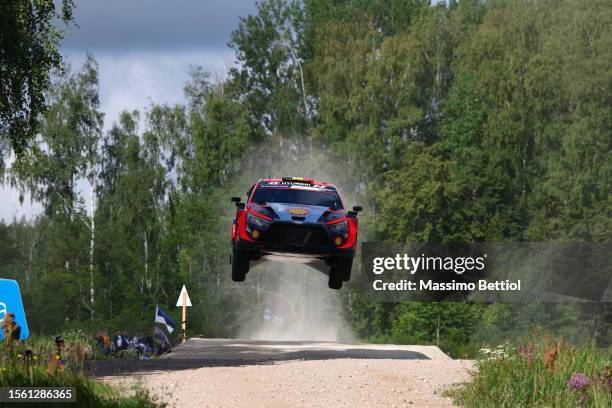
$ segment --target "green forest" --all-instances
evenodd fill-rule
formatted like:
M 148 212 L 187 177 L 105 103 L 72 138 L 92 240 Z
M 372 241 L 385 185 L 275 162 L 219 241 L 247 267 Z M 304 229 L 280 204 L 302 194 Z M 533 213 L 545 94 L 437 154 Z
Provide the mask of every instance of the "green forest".
M 56 11 L 52 2 L 7 2 L 0 6 L 0 14 L 15 16 L 15 25 L 3 24 L 0 86 L 0 166 L 4 182 L 22 192 L 22 198 L 40 203 L 44 210 L 36 219 L 3 220 L 0 224 L 0 276 L 19 280 L 32 332 L 50 334 L 69 329 L 150 330 L 156 303 L 177 317 L 176 298 L 185 283 L 194 306 L 189 310 L 190 333 L 214 337 L 236 337 L 243 326 L 263 313 L 253 292 L 231 282 L 229 259 L 231 222 L 235 209 L 229 197 L 244 194 L 252 183 L 269 175 L 314 177 L 336 184 L 350 203 L 365 207 L 360 219 L 360 241 L 437 242 L 568 241 L 609 242 L 612 232 L 612 4 L 609 0 L 452 0 L 434 3 L 423 0 L 261 0 L 254 15 L 242 17 L 228 41 L 237 61 L 221 79 L 199 67 L 191 67 L 191 79 L 184 87 L 184 103 L 173 105 L 153 103 L 142 111 L 125 111 L 106 131 L 99 99 L 98 68 L 93 54 L 80 66 L 73 66 L 57 51 L 63 34 L 48 21 L 62 19 L 71 25 L 73 2 Z M 356 338 L 364 341 L 438 345 L 455 356 L 469 355 L 481 346 L 541 332 L 562 335 L 572 342 L 590 341 L 607 348 L 612 337 L 612 308 L 608 303 L 562 304 L 378 303 L 364 300 L 349 285 L 339 293 L 344 315 Z M 10 46 L 11 35 L 36 26 L 28 51 Z M 28 3 L 40 8 L 37 12 L 15 5 Z M 12 166 L 7 165 L 10 151 L 17 156 Z

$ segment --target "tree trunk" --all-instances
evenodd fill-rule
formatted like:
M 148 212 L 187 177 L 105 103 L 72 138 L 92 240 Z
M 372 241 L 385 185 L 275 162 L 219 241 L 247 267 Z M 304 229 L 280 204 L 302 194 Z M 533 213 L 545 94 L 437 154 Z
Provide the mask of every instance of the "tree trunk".
M 90 240 L 89 263 L 90 293 L 91 319 L 94 320 L 95 289 L 94 280 L 94 257 L 95 235 L 95 196 L 96 190 L 95 179 L 91 184 L 91 201 L 90 228 Z
M 151 280 L 149 277 L 148 261 L 149 257 L 148 238 L 148 233 L 146 230 L 143 232 L 144 244 L 143 242 L 144 262 L 144 284 L 150 292 L 151 288 Z
M 26 287 L 29 292 L 30 287 L 30 283 L 31 277 L 33 273 L 33 253 L 34 249 L 37 244 L 39 237 L 39 235 L 37 231 L 34 232 L 34 237 L 32 241 L 29 246 L 28 261 L 28 267 L 26 270 Z

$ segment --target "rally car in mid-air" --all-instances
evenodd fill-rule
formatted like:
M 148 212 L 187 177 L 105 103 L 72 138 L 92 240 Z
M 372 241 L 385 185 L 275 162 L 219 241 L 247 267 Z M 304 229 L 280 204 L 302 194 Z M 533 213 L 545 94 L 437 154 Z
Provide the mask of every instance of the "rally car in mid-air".
M 357 214 L 362 208 L 357 206 L 351 211 L 347 211 L 335 186 L 308 178 L 283 178 L 261 179 L 248 190 L 245 204 L 240 197 L 232 197 L 232 201 L 236 203 L 237 210 L 232 229 L 232 252 L 231 256 L 232 280 L 239 282 L 244 281 L 251 265 L 267 260 L 294 261 L 304 263 L 328 275 L 330 289 L 341 289 L 343 282 L 350 280 L 353 259 L 356 249 L 358 226 Z

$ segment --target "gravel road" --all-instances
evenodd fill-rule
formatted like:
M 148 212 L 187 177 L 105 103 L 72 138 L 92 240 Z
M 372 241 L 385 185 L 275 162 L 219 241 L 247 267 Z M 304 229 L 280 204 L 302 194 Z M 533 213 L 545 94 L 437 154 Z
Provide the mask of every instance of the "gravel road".
M 97 368 L 97 375 L 106 381 L 129 388 L 130 384 L 139 381 L 171 406 L 185 407 L 451 407 L 453 402 L 442 394 L 445 389 L 469 379 L 468 371 L 474 367 L 471 361 L 451 359 L 435 347 L 309 342 L 285 342 L 207 339 L 191 339 L 163 359 L 118 367 L 102 366 Z

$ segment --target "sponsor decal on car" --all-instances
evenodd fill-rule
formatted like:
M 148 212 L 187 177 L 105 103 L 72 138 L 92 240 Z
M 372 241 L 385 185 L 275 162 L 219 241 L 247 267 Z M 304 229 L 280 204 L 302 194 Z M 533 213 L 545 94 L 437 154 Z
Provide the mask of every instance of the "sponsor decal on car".
M 309 214 L 311 212 L 306 208 L 294 207 L 296 208 L 289 208 L 288 211 L 290 214 L 295 215 L 304 216 Z
M 288 181 L 269 181 L 265 182 L 261 182 L 257 188 L 288 188 L 309 190 L 316 191 L 335 191 L 335 189 L 328 186 L 322 185 L 312 184 L 300 182 Z

